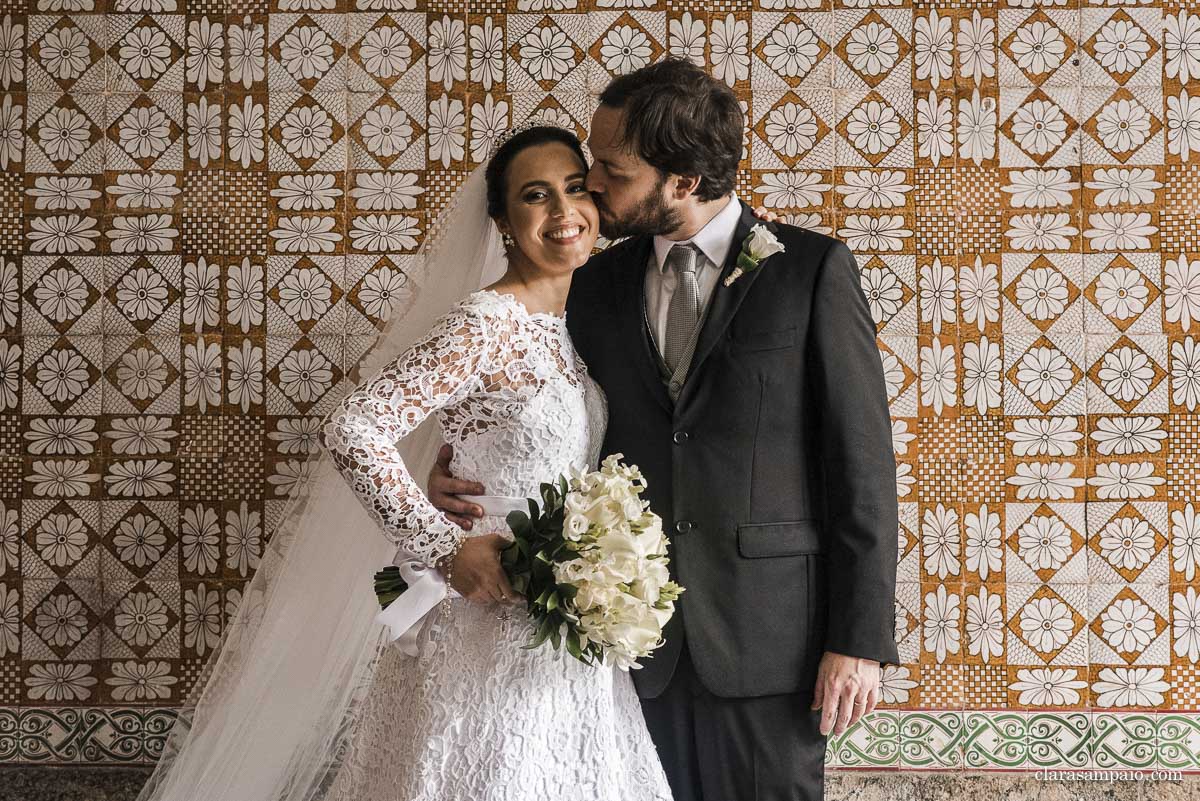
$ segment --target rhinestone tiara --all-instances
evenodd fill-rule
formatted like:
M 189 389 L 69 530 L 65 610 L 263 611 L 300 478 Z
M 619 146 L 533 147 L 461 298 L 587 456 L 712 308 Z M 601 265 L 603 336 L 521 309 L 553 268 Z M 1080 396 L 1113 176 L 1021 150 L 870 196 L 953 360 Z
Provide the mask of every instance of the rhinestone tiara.
M 547 127 L 556 128 L 574 133 L 574 131 L 541 118 L 531 118 L 510 128 L 494 140 L 488 154 L 489 162 L 506 143 L 515 137 L 534 128 Z

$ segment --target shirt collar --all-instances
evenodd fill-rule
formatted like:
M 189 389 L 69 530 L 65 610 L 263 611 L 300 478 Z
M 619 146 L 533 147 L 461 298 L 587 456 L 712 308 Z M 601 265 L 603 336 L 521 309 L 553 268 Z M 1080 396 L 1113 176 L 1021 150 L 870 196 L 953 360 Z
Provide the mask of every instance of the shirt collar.
M 654 237 L 653 241 L 656 261 L 660 273 L 664 270 L 667 254 L 674 245 L 679 244 L 691 243 L 698 247 L 709 261 L 718 266 L 723 265 L 732 246 L 732 241 L 741 217 L 741 205 L 736 195 L 731 193 L 729 201 L 695 236 L 688 240 L 680 241 L 672 240 L 660 235 Z

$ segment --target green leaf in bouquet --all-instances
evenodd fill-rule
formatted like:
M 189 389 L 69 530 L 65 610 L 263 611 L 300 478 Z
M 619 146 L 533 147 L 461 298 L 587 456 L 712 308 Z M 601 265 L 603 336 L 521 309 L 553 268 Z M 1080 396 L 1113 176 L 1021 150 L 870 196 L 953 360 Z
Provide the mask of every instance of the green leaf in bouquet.
M 546 607 L 548 611 L 556 611 L 559 607 L 559 597 L 556 591 L 555 593 L 551 593 L 546 603 Z
M 559 481 L 559 489 L 562 497 L 565 499 L 568 494 L 568 490 L 569 488 L 567 480 L 565 476 L 560 476 Z

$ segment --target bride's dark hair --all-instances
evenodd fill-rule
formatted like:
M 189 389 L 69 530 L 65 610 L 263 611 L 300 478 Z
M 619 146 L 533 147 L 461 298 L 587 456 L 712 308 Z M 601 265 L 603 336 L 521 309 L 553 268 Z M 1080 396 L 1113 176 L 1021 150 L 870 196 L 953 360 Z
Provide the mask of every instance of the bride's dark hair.
M 507 183 L 507 170 L 513 159 L 521 152 L 530 147 L 552 142 L 558 142 L 566 145 L 574 151 L 586 168 L 587 162 L 579 138 L 573 133 L 563 128 L 548 125 L 535 127 L 517 134 L 503 144 L 490 159 L 485 172 L 487 193 L 487 214 L 494 219 L 502 218 L 506 213 Z

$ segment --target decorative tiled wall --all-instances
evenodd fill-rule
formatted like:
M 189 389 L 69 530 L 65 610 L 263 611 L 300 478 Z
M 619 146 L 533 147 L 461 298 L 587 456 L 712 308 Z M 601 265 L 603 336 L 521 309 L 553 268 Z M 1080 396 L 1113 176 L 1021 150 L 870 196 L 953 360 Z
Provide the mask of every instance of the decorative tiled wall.
M 178 706 L 223 630 L 315 438 L 315 424 L 350 385 L 346 373 L 366 349 L 430 221 L 501 130 L 534 114 L 583 130 L 608 78 L 670 53 L 699 60 L 743 97 L 748 124 L 738 194 L 852 245 L 876 322 L 891 404 L 901 516 L 897 630 L 905 666 L 886 672 L 883 709 L 829 744 L 831 766 L 960 768 L 1200 767 L 1200 222 L 1200 2 L 792 0 L 90 0 L 0 0 L 0 762 L 153 762 Z

